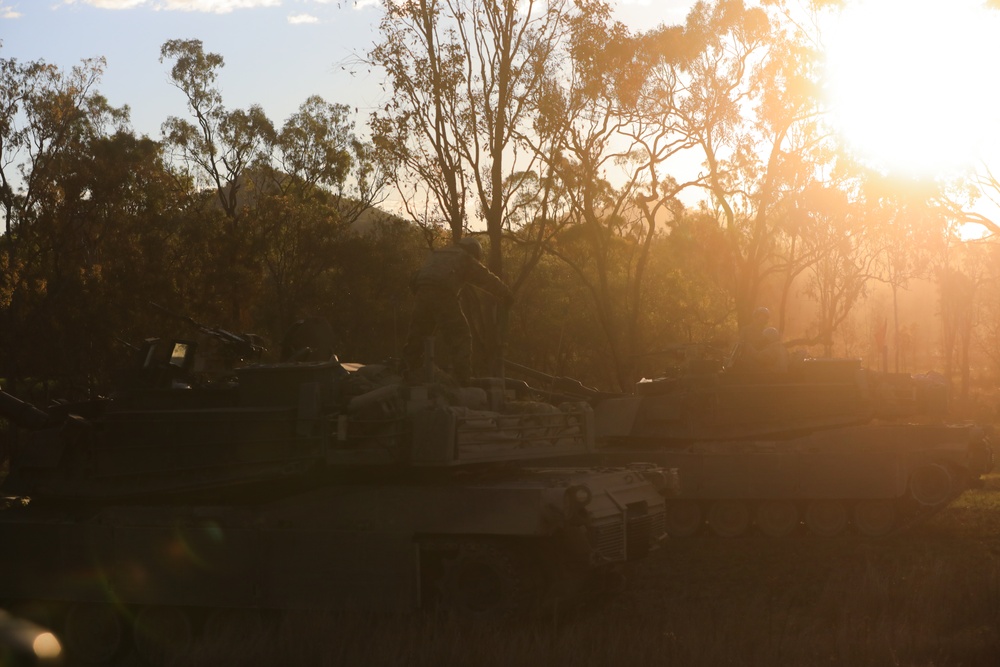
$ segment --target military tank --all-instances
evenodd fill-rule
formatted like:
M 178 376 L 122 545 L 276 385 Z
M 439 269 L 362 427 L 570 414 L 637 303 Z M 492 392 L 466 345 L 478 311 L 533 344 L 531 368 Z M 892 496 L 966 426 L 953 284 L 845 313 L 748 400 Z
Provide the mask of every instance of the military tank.
M 436 382 L 406 383 L 387 366 L 340 363 L 337 359 L 246 364 L 216 372 L 199 362 L 199 340 L 150 338 L 134 350 L 135 361 L 121 375 L 118 390 L 106 398 L 38 407 L 0 392 L 0 413 L 8 422 L 9 468 L 0 485 L 4 505 L 0 511 L 0 606 L 57 630 L 74 662 L 103 662 L 128 649 L 154 661 L 224 627 L 288 610 L 402 610 L 438 608 L 461 614 L 502 614 L 553 601 L 577 600 L 619 578 L 620 567 L 659 547 L 666 530 L 664 495 L 675 482 L 673 473 L 645 463 L 604 469 L 530 463 L 580 455 L 594 448 L 593 410 L 581 401 L 555 405 L 506 399 L 501 380 L 483 379 L 477 387 L 459 388 Z
M 947 394 L 939 377 L 879 373 L 862 368 L 860 359 L 798 359 L 781 372 L 724 368 L 718 360 L 696 358 L 661 379 L 641 381 L 630 395 L 599 392 L 567 378 L 555 378 L 512 363 L 510 369 L 531 379 L 545 395 L 584 398 L 594 406 L 598 454 L 584 456 L 581 461 L 607 465 L 626 460 L 646 460 L 680 471 L 681 493 L 667 501 L 668 534 L 683 537 L 705 533 L 732 538 L 755 531 L 774 538 L 799 533 L 825 537 L 847 534 L 885 536 L 904 530 L 946 506 L 993 468 L 992 429 L 972 424 L 945 424 Z

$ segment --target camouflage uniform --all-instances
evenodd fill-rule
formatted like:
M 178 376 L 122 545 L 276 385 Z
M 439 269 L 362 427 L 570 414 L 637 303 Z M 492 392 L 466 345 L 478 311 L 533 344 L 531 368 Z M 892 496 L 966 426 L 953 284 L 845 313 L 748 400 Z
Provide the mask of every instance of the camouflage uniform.
M 788 372 L 789 355 L 780 338 L 780 333 L 776 328 L 768 327 L 762 332 L 763 346 L 757 352 L 756 359 L 758 370 L 773 372 Z
M 769 310 L 764 307 L 758 307 L 752 314 L 751 322 L 740 329 L 738 342 L 730 357 L 729 366 L 735 370 L 753 370 L 759 365 L 758 358 L 760 351 L 770 343 L 765 339 L 764 334 L 769 318 Z
M 416 298 L 407 341 L 403 353 L 407 369 L 415 372 L 423 367 L 424 339 L 438 332 L 436 353 L 451 354 L 454 377 L 461 386 L 467 385 L 471 376 L 471 336 L 468 323 L 460 305 L 459 294 L 465 284 L 471 284 L 505 300 L 511 299 L 511 293 L 501 280 L 473 256 L 479 247 L 477 243 L 434 250 L 410 283 Z

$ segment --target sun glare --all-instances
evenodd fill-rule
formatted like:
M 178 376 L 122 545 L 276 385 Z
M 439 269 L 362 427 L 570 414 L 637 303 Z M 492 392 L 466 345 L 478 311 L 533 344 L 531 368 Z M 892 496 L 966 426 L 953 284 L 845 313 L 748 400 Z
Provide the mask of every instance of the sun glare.
M 996 79 L 996 63 L 1000 62 L 1000 11 L 986 9 L 984 0 L 850 0 L 845 10 L 833 21 L 826 33 L 827 98 L 835 125 L 855 154 L 872 166 L 887 172 L 934 177 L 953 174 L 991 153 L 1000 156 L 1000 88 Z

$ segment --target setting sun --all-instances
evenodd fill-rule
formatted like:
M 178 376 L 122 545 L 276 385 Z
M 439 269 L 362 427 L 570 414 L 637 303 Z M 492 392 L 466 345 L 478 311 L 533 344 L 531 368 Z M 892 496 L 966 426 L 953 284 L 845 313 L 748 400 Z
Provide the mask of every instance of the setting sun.
M 882 170 L 931 177 L 953 173 L 997 148 L 1000 125 L 1000 89 L 996 84 L 994 66 L 1000 54 L 996 35 L 1000 33 L 1000 11 L 986 9 L 983 0 L 854 0 L 833 23 L 826 35 L 827 93 L 834 124 L 853 151 L 863 160 Z

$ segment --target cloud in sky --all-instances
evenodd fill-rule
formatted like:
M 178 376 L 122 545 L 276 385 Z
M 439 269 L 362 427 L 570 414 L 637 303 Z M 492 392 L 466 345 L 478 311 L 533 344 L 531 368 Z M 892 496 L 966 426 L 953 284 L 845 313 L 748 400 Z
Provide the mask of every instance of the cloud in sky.
M 147 0 L 82 0 L 82 4 L 86 4 L 97 8 L 104 9 L 118 10 L 123 9 L 132 9 L 146 3 Z M 76 4 L 78 0 L 67 0 L 63 3 L 69 5 Z
M 332 4 L 336 3 L 339 7 L 345 7 L 349 6 L 355 9 L 361 9 L 373 6 L 378 6 L 385 0 L 311 0 L 317 4 Z M 304 0 L 298 0 L 301 2 Z
M 281 0 L 156 0 L 153 4 L 159 9 L 219 13 L 227 13 L 235 9 L 241 9 L 263 7 L 277 7 L 281 5 Z
M 146 0 L 63 0 L 54 6 L 67 5 L 74 5 L 79 4 L 86 5 L 101 9 L 117 10 L 132 9 L 147 4 L 153 4 Z
M 65 5 L 82 4 L 101 9 L 117 10 L 130 9 L 144 7 L 156 10 L 197 12 L 223 14 L 234 10 L 265 7 L 278 7 L 282 5 L 282 0 L 63 0 Z
M 295 25 L 298 24 L 314 24 L 320 22 L 317 17 L 307 14 L 299 14 L 295 15 L 288 16 L 288 23 Z
M 17 11 L 16 7 L 8 5 L 4 0 L 0 0 L 0 19 L 15 19 L 19 18 L 23 15 Z
M 61 5 L 73 5 L 80 4 L 106 10 L 124 10 L 142 7 L 155 10 L 197 12 L 223 14 L 239 9 L 281 7 L 284 0 L 62 0 Z M 357 10 L 379 6 L 383 0 L 297 0 L 297 4 L 311 4 L 321 5 L 334 4 L 352 7 Z M 289 23 L 313 23 L 308 14 L 303 13 L 289 17 Z M 0 19 L 12 11 L 11 19 L 20 16 L 18 12 L 8 9 L 5 13 L 5 0 L 0 0 Z M 650 0 L 637 0 L 646 4 Z M 623 0 L 627 3 L 636 0 Z

